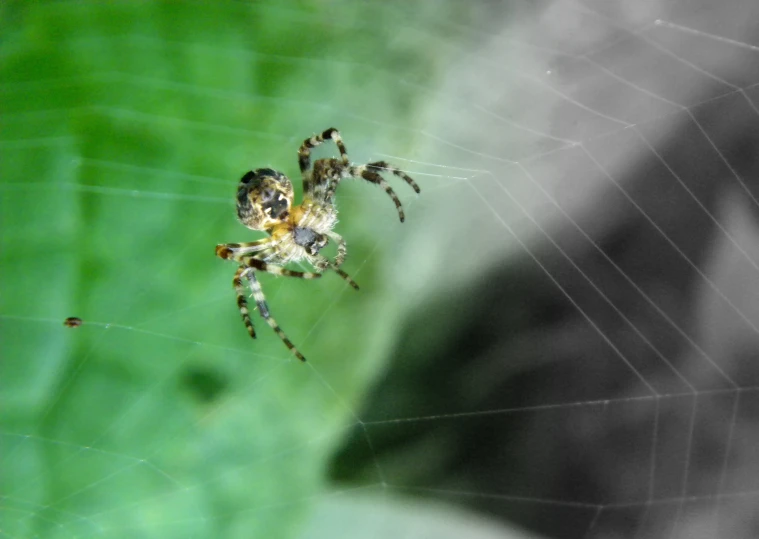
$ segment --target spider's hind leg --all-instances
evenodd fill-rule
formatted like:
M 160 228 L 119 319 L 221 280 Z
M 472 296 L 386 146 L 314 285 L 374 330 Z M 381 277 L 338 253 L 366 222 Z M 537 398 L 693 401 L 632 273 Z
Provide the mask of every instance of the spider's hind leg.
M 322 144 L 327 140 L 333 140 L 337 146 L 341 156 L 341 160 L 344 165 L 348 166 L 350 162 L 347 154 L 347 150 L 337 129 L 335 128 L 329 128 L 322 133 L 305 139 L 298 152 L 298 157 L 299 165 L 303 179 L 303 194 L 311 194 L 312 184 L 311 185 L 312 176 L 309 171 L 310 165 L 310 150 Z
M 245 327 L 252 338 L 256 338 L 255 330 L 249 314 L 245 290 L 242 283 L 242 278 L 248 269 L 242 266 L 240 266 L 234 276 L 233 281 L 233 285 L 235 289 L 237 297 L 237 304 L 241 314 Z
M 340 153 L 342 162 L 347 165 L 349 161 L 347 154 L 347 150 L 337 129 L 335 128 L 329 128 L 322 133 L 305 139 L 298 152 L 299 158 L 299 164 L 301 172 L 305 172 L 310 167 L 310 150 L 322 144 L 327 140 L 333 140 L 336 144 Z
M 357 178 L 362 178 L 383 188 L 393 201 L 397 209 L 401 223 L 405 221 L 405 215 L 400 201 L 397 195 L 384 178 L 383 178 L 375 171 L 369 168 L 369 165 L 350 167 L 350 175 Z
M 384 170 L 392 173 L 397 176 L 401 178 L 412 187 L 414 191 L 418 194 L 420 193 L 420 188 L 412 178 L 405 173 L 399 169 L 390 165 L 384 161 L 379 161 L 375 162 L 369 163 L 365 166 L 371 170 Z

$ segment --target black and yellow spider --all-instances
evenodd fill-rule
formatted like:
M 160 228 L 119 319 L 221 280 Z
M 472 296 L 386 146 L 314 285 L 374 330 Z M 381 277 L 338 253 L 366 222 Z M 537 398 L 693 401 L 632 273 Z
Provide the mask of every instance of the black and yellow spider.
M 401 222 L 405 219 L 401 203 L 394 191 L 380 175 L 379 171 L 391 172 L 405 181 L 419 194 L 420 189 L 413 179 L 400 170 L 382 161 L 352 166 L 339 133 L 334 127 L 304 141 L 298 152 L 299 164 L 303 179 L 303 203 L 293 207 L 294 195 L 291 181 L 282 173 L 266 168 L 249 171 L 241 178 L 236 195 L 238 216 L 243 225 L 253 230 L 267 232 L 269 237 L 254 242 L 221 244 L 216 246 L 216 256 L 239 263 L 233 282 L 242 319 L 251 337 L 257 337 L 250 317 L 242 280 L 247 279 L 260 314 L 299 360 L 305 361 L 304 357 L 290 341 L 270 314 L 262 289 L 255 275 L 256 270 L 279 275 L 309 279 L 321 277 L 321 273 L 293 271 L 282 267 L 290 263 L 307 261 L 318 271 L 333 270 L 356 290 L 359 286 L 340 268 L 346 257 L 346 243 L 333 229 L 337 221 L 337 211 L 334 201 L 335 193 L 340 181 L 346 178 L 362 178 L 383 188 L 395 203 Z M 316 160 L 310 170 L 310 150 L 327 140 L 334 140 L 342 157 Z M 319 253 L 331 239 L 337 243 L 337 254 L 331 261 Z

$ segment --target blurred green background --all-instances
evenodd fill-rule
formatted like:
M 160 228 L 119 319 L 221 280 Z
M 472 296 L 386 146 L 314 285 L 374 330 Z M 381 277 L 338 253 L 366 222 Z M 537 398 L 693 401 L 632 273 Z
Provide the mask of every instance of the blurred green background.
M 345 268 L 363 288 L 356 294 L 337 277 L 328 276 L 316 283 L 263 276 L 262 282 L 274 316 L 311 362 L 301 366 L 256 316 L 259 338 L 251 342 L 240 321 L 231 284 L 235 266 L 213 257 L 219 242 L 251 241 L 260 237 L 235 222 L 233 199 L 236 182 L 245 170 L 268 165 L 297 178 L 296 150 L 303 139 L 332 125 L 341 130 L 354 162 L 380 157 L 377 152 L 414 157 L 414 127 L 426 104 L 418 86 L 433 86 L 445 60 L 432 33 L 415 32 L 415 24 L 433 30 L 437 20 L 465 20 L 465 3 L 313 2 L 174 3 L 168 2 L 3 2 L 1 12 L 2 290 L 2 359 L 3 534 L 11 537 L 294 537 L 316 501 L 326 492 L 325 465 L 346 432 L 357 420 L 354 411 L 394 342 L 399 306 L 380 268 L 403 232 L 391 203 L 380 190 L 357 184 L 341 187 L 341 232 L 350 246 Z M 84 318 L 83 328 L 67 329 L 61 324 L 69 315 Z M 399 184 L 400 199 L 413 208 L 413 194 Z M 444 37 L 450 44 L 459 38 L 447 31 Z

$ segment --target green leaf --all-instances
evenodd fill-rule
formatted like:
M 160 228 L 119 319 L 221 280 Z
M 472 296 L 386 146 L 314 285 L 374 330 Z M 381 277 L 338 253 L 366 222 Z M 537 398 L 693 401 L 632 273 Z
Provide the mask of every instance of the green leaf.
M 434 76 L 429 47 L 390 33 L 399 14 L 378 4 L 302 2 L 280 5 L 260 3 L 83 2 L 17 3 L 2 7 L 2 209 L 2 351 L 3 532 L 13 537 L 291 537 L 324 487 L 323 471 L 331 451 L 356 420 L 353 412 L 394 337 L 393 303 L 386 299 L 377 266 L 388 244 L 385 230 L 399 231 L 392 204 L 380 190 L 346 185 L 339 228 L 350 246 L 345 268 L 363 287 L 357 294 L 332 274 L 316 283 L 264 276 L 261 280 L 274 316 L 310 361 L 300 365 L 265 324 L 256 319 L 259 337 L 251 342 L 240 321 L 231 284 L 235 267 L 213 256 L 215 244 L 258 239 L 234 219 L 233 194 L 241 173 L 257 166 L 273 166 L 297 178 L 296 150 L 304 138 L 333 125 L 340 129 L 357 162 L 370 156 L 381 132 L 386 151 L 412 144 L 405 126 L 422 97 L 412 86 L 398 85 L 399 80 L 422 82 Z M 65 328 L 61 322 L 71 315 L 84 319 L 82 328 Z

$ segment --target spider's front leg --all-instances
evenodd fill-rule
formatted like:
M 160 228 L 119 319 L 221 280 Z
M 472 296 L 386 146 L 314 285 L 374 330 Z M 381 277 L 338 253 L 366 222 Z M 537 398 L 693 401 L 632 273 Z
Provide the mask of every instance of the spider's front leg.
M 255 276 L 255 269 L 252 267 L 238 268 L 238 274 L 248 280 L 252 294 L 260 314 L 288 348 L 299 360 L 306 362 L 305 358 L 285 334 L 276 321 L 270 314 L 261 286 Z M 252 324 L 247 313 L 247 306 L 244 311 L 241 305 L 241 312 L 243 312 L 243 320 L 246 321 L 246 327 L 250 324 L 249 329 L 249 333 L 252 329 Z M 250 334 L 255 338 L 255 332 Z M 238 303 L 241 298 L 238 294 Z
M 233 278 L 233 284 L 236 294 L 237 300 L 237 304 L 241 314 L 243 322 L 250 336 L 255 340 L 256 336 L 254 327 L 250 317 L 245 291 L 242 283 L 242 279 L 248 269 L 240 265 Z
M 253 242 L 221 244 L 217 245 L 215 250 L 216 256 L 226 260 L 234 260 L 239 262 L 242 256 L 260 252 L 274 247 L 281 242 L 268 238 Z
M 275 248 L 281 241 L 270 238 L 266 238 L 255 242 L 243 243 L 238 243 L 220 244 L 216 246 L 216 255 L 223 259 L 232 260 L 239 263 L 243 266 L 278 275 L 302 278 L 307 279 L 313 279 L 321 277 L 321 274 L 317 273 L 293 271 L 282 267 L 265 262 L 265 257 L 276 252 Z
M 233 284 L 236 292 L 238 306 L 245 326 L 250 336 L 255 339 L 256 333 L 250 315 L 244 287 L 242 283 L 243 277 L 248 280 L 255 301 L 261 315 L 280 338 L 299 360 L 305 361 L 304 357 L 294 346 L 271 316 L 262 290 L 254 274 L 256 270 L 268 272 L 273 274 L 308 279 L 321 278 L 321 273 L 302 272 L 289 270 L 275 265 L 269 264 L 259 258 L 267 255 L 271 244 L 270 239 L 245 244 L 222 244 L 217 246 L 216 251 L 221 258 L 234 260 L 240 263 L 233 280 Z M 244 255 L 240 253 L 255 253 Z
M 322 273 L 304 272 L 290 270 L 277 265 L 269 264 L 253 255 L 254 256 L 244 256 L 240 258 L 241 264 L 247 267 L 277 275 L 301 278 L 306 279 L 314 279 L 322 277 Z
M 240 262 L 241 256 L 252 253 L 265 254 L 261 252 L 266 250 L 272 246 L 272 242 L 271 238 L 266 238 L 254 242 L 221 244 L 217 245 L 215 250 L 216 256 L 226 260 L 233 260 Z M 233 284 L 236 294 L 237 305 L 242 317 L 243 322 L 250 336 L 255 339 L 256 333 L 252 322 L 250 316 L 244 287 L 242 283 L 242 279 L 247 268 L 241 265 L 237 270 L 233 278 Z

